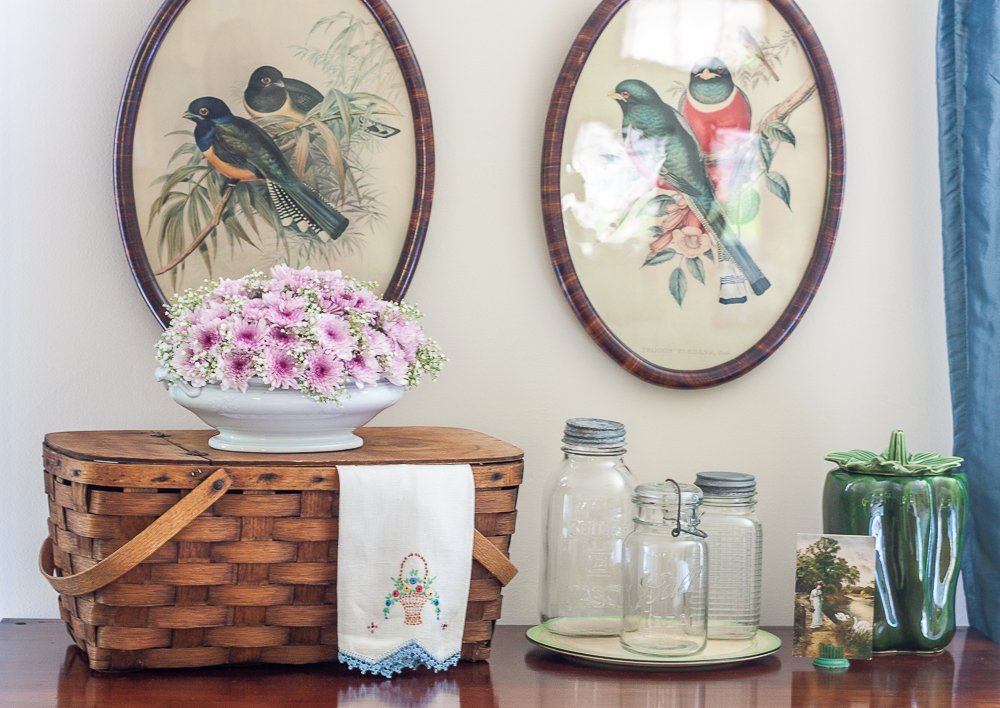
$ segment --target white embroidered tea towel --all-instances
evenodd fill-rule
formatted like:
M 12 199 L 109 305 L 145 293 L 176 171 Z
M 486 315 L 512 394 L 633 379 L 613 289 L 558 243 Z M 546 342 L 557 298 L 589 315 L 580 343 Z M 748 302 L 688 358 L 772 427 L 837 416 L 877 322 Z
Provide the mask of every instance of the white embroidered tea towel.
M 456 664 L 460 656 L 470 582 L 474 531 L 475 487 L 470 465 L 424 465 L 338 466 L 340 491 L 337 569 L 337 623 L 339 660 L 351 667 L 389 677 L 403 669 L 425 666 L 439 670 Z

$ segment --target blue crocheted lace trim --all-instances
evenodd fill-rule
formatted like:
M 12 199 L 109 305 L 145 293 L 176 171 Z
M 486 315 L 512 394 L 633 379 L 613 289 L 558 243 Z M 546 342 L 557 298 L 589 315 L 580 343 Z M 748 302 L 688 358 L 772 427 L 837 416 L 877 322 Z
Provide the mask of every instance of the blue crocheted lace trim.
M 406 643 L 376 660 L 372 660 L 349 652 L 339 651 L 338 660 L 353 669 L 360 669 L 362 673 L 380 674 L 385 677 L 389 678 L 407 668 L 415 669 L 424 666 L 431 668 L 436 672 L 446 669 L 457 664 L 460 657 L 459 651 L 441 661 L 436 659 L 413 638 Z

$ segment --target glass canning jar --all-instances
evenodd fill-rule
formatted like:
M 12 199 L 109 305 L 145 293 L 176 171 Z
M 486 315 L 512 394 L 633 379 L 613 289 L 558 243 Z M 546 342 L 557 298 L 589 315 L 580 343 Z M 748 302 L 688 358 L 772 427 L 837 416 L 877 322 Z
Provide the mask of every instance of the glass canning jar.
M 658 656 L 683 656 L 700 652 L 707 644 L 707 617 L 709 570 L 709 552 L 704 533 L 698 529 L 698 509 L 702 494 L 696 486 L 669 481 L 639 485 L 634 492 L 633 501 L 637 509 L 633 530 L 625 540 L 622 563 L 624 594 L 620 639 L 623 648 L 636 653 Z
M 615 636 L 619 629 L 621 609 L 621 548 L 630 526 L 632 490 L 637 483 L 622 459 L 625 449 L 625 428 L 620 422 L 583 418 L 567 420 L 563 441 L 564 460 L 547 490 L 544 529 L 543 567 L 540 603 L 541 620 L 549 631 L 568 636 Z
M 697 475 L 695 484 L 703 491 L 700 528 L 708 534 L 708 542 L 713 564 L 709 585 L 708 636 L 713 639 L 733 639 L 754 637 L 760 621 L 762 558 L 762 527 L 754 512 L 756 501 L 756 483 L 753 475 L 728 472 L 702 472 Z

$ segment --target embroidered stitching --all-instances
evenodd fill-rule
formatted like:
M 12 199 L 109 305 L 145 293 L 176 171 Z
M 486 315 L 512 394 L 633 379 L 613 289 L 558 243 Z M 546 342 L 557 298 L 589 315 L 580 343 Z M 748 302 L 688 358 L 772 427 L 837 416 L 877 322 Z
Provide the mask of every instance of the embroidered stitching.
M 422 613 L 424 605 L 429 602 L 433 605 L 438 621 L 440 617 L 440 599 L 437 593 L 429 589 L 436 577 L 429 577 L 429 568 L 426 559 L 418 553 L 409 553 L 401 562 L 398 578 L 390 578 L 396 587 L 386 597 L 383 611 L 385 619 L 389 618 L 390 608 L 398 602 L 404 609 L 404 624 L 414 626 L 422 624 Z M 424 571 L 422 577 L 417 569 L 411 569 L 408 577 L 404 579 L 403 575 L 406 563 L 412 557 L 419 558 L 423 565 Z

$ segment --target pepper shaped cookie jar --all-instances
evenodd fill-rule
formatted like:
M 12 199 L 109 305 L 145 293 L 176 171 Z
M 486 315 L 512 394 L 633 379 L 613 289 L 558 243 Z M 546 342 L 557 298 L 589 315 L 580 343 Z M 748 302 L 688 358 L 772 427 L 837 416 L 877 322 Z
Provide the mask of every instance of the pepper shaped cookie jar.
M 955 633 L 955 598 L 968 510 L 968 488 L 965 474 L 956 469 L 964 460 L 931 453 L 908 453 L 903 431 L 893 431 L 889 446 L 881 455 L 861 450 L 830 453 L 825 459 L 839 465 L 827 475 L 823 498 L 823 518 L 824 534 L 872 535 L 876 539 L 874 652 L 939 652 L 947 646 Z

